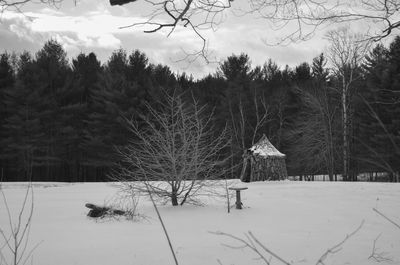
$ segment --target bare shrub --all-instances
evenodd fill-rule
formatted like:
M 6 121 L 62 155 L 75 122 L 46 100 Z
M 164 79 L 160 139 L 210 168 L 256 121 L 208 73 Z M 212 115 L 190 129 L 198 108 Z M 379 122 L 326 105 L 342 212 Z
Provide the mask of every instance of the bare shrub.
M 197 197 L 206 193 L 207 188 L 213 189 L 215 182 L 211 180 L 224 178 L 225 174 L 228 170 L 225 166 L 230 159 L 224 153 L 229 144 L 226 135 L 226 129 L 216 136 L 212 123 L 213 114 L 206 111 L 206 106 L 201 106 L 193 97 L 190 103 L 183 101 L 182 96 L 175 93 L 171 95 L 164 93 L 164 102 L 159 102 L 159 109 L 147 104 L 148 116 L 142 115 L 140 121 L 131 119 L 127 121 L 131 134 L 131 141 L 127 146 L 118 149 L 122 161 L 117 166 L 111 177 L 117 180 L 123 185 L 125 190 L 143 194 L 151 193 L 157 199 L 164 201 L 170 200 L 174 206 L 186 203 L 198 203 Z
M 138 221 L 148 218 L 144 215 L 140 214 L 138 208 L 139 200 L 139 196 L 131 190 L 120 190 L 114 197 L 109 200 L 105 201 L 100 205 L 89 203 L 85 205 L 87 208 L 91 209 L 87 215 L 87 216 L 95 218 L 102 221 L 117 220 L 125 219 L 131 221 Z
M 0 191 L 2 203 L 7 215 L 6 216 L 8 223 L 8 227 L 0 227 L 0 264 L 11 265 L 25 265 L 31 257 L 34 250 L 38 247 L 40 243 L 31 248 L 28 247 L 31 226 L 34 207 L 34 194 L 31 182 L 29 183 L 26 189 L 20 209 L 17 212 L 15 216 L 11 210 L 4 190 L 3 184 L 0 181 Z

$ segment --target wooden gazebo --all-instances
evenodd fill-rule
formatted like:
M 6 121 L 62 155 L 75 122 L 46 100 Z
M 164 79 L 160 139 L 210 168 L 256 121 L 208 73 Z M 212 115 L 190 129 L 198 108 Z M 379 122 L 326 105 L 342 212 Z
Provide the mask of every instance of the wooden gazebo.
M 272 145 L 268 139 L 265 134 L 264 134 L 260 140 L 250 148 L 246 150 L 243 155 L 243 166 L 240 177 L 243 182 L 261 181 L 272 180 L 278 180 L 287 179 L 287 172 L 286 165 L 285 161 L 286 155 L 280 152 Z

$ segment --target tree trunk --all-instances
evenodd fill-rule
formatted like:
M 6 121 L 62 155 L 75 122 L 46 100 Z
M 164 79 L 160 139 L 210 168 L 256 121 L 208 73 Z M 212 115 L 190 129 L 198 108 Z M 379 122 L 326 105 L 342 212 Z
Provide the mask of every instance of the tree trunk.
M 347 98 L 347 89 L 344 74 L 343 76 L 342 101 L 342 109 L 343 115 L 342 119 L 343 127 L 343 179 L 344 181 L 348 181 L 348 172 L 349 164 L 348 166 L 349 158 L 349 152 L 348 127 L 348 119 Z
M 171 196 L 171 202 L 173 206 L 178 206 L 178 200 L 176 191 L 172 191 Z

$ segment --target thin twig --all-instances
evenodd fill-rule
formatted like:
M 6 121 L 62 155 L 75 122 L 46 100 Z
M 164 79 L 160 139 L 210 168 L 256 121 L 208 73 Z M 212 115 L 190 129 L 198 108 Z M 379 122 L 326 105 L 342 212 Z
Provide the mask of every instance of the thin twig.
M 325 252 L 323 254 L 318 260 L 316 263 L 316 265 L 322 265 L 326 264 L 324 262 L 328 256 L 330 254 L 334 254 L 340 251 L 343 244 L 358 232 L 362 227 L 364 223 L 364 220 L 363 220 L 357 229 L 356 229 L 351 233 L 347 235 L 346 236 L 342 241 L 330 248 Z
M 273 252 L 267 248 L 253 235 L 251 231 L 248 232 L 248 233 L 253 240 L 262 248 L 268 253 L 270 254 L 277 259 L 283 263 L 287 265 L 290 265 L 290 263 L 281 258 L 281 257 Z
M 152 193 L 148 187 L 147 185 L 146 185 L 148 192 L 150 198 L 154 208 L 157 214 L 159 220 L 162 226 L 163 230 L 168 242 L 169 246 L 170 249 L 174 259 L 175 265 L 178 265 L 178 261 L 176 257 L 176 255 L 167 230 L 164 223 L 160 213 L 156 204 L 153 198 Z
M 368 259 L 372 259 L 377 262 L 388 262 L 393 260 L 391 258 L 386 256 L 388 254 L 385 252 L 378 252 L 377 253 L 378 249 L 376 246 L 376 244 L 381 235 L 380 233 L 375 239 L 373 243 L 373 246 L 371 254 L 368 258 Z
M 373 210 L 385 219 L 394 225 L 398 228 L 400 229 L 400 225 L 395 222 L 388 217 L 384 214 L 375 208 L 373 208 Z
M 251 250 L 259 256 L 259 259 L 263 260 L 265 264 L 269 265 L 271 262 L 272 257 L 276 258 L 279 261 L 286 265 L 290 265 L 292 264 L 288 262 L 278 255 L 269 249 L 258 240 L 250 230 L 247 234 L 245 234 L 246 239 L 243 239 L 234 235 L 222 232 L 218 231 L 220 232 L 209 232 L 213 234 L 225 236 L 233 239 L 241 243 L 242 244 L 238 246 L 234 246 L 223 244 L 224 245 L 230 248 L 235 249 L 249 248 Z M 270 259 L 266 259 L 268 258 L 259 250 L 259 247 L 266 252 L 272 256 Z

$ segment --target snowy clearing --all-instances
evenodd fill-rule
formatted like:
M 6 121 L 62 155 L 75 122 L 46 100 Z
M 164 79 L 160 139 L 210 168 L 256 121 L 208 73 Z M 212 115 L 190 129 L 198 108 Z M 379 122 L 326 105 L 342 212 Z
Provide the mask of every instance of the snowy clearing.
M 254 253 L 247 249 L 234 249 L 225 245 L 239 246 L 240 244 L 227 237 L 215 235 L 209 232 L 222 231 L 245 239 L 244 233 L 251 231 L 264 245 L 284 259 L 293 264 L 315 264 L 325 251 L 341 241 L 364 221 L 362 228 L 352 237 L 344 243 L 340 251 L 327 257 L 325 264 L 378 264 L 370 257 L 376 237 L 376 253 L 388 259 L 386 264 L 400 264 L 400 229 L 372 210 L 376 208 L 398 224 L 400 223 L 400 183 L 357 183 L 303 182 L 282 181 L 276 182 L 236 183 L 250 188 L 242 192 L 243 210 L 232 209 L 230 214 L 227 213 L 225 203 L 222 199 L 210 200 L 206 206 L 187 205 L 175 207 L 168 205 L 159 206 L 179 261 L 181 265 L 230 264 L 263 264 Z M 174 263 L 161 227 L 150 202 L 142 198 L 139 205 L 139 213 L 148 217 L 136 222 L 124 220 L 104 220 L 96 221 L 85 216 L 89 210 L 83 206 L 88 202 L 102 205 L 113 200 L 118 189 L 110 183 L 34 183 L 34 212 L 30 238 L 30 245 L 40 244 L 33 254 L 33 265 L 108 265 L 112 264 L 125 265 L 165 265 Z M 9 206 L 14 213 L 19 208 L 25 191 L 23 183 L 2 183 Z M 4 230 L 9 228 L 4 202 L 0 199 L 0 227 Z M 278 260 L 272 258 L 271 264 L 281 264 Z

